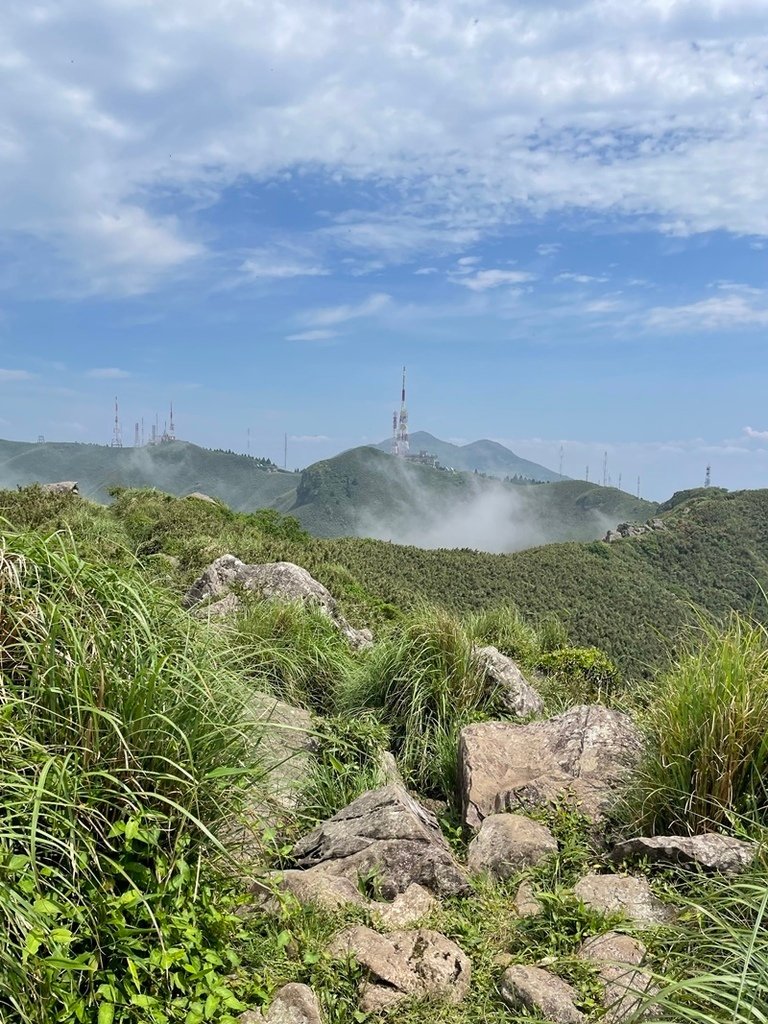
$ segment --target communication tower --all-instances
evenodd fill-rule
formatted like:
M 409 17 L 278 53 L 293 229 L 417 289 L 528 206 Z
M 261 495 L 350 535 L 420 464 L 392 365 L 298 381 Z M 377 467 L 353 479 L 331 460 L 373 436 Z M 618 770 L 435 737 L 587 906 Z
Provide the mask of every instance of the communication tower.
M 141 446 L 141 442 L 140 425 L 138 421 L 135 423 L 134 440 L 134 447 L 138 448 Z
M 169 427 L 166 440 L 175 442 L 176 438 L 174 417 L 173 404 L 171 401 L 170 406 L 170 414 Z
M 707 464 L 706 469 L 704 485 L 705 488 L 709 488 L 711 485 L 711 466 Z
M 401 458 L 407 458 L 409 451 L 408 420 L 408 415 L 406 401 L 406 368 L 403 367 L 400 411 L 395 434 L 393 449 L 393 454 Z
M 608 458 L 608 454 L 605 450 L 603 460 L 603 474 L 602 483 L 604 487 L 607 486 L 608 481 L 607 464 Z
M 122 439 L 121 427 L 120 425 L 118 400 L 115 396 L 115 414 L 111 447 L 116 448 L 123 448 Z

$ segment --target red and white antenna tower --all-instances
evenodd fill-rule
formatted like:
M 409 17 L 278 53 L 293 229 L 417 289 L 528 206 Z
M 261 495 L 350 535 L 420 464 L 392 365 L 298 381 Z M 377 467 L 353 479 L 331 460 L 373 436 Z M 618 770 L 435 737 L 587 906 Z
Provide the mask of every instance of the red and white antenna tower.
M 122 448 L 122 436 L 119 417 L 119 409 L 117 396 L 115 398 L 115 414 L 113 432 L 111 447 L 116 448 Z
M 408 415 L 406 401 L 406 368 L 403 367 L 401 398 L 401 406 L 395 434 L 393 449 L 393 454 L 401 458 L 405 458 L 409 452 L 408 419 Z
M 398 423 L 397 410 L 393 411 L 392 430 L 392 443 L 391 452 L 393 455 L 397 455 L 397 429 Z

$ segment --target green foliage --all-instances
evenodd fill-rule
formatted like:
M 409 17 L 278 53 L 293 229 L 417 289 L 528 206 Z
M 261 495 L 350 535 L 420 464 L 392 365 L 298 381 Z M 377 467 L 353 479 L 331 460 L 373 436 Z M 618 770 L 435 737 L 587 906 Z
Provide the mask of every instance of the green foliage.
M 541 649 L 541 639 L 538 633 L 523 617 L 517 608 L 508 601 L 485 609 L 469 617 L 468 628 L 477 646 L 494 645 L 504 654 L 526 665 L 532 666 L 538 659 Z
M 245 691 L 237 676 L 227 668 L 226 649 L 187 618 L 170 599 L 151 589 L 136 573 L 82 562 L 65 538 L 5 534 L 0 549 L 0 979 L 0 1019 L 10 1022 L 79 1021 L 198 1021 L 225 1016 L 239 1006 L 225 979 L 234 965 L 223 938 L 232 923 L 212 899 L 204 852 L 214 845 L 211 830 L 240 804 L 240 781 L 255 784 L 260 776 L 249 752 L 254 746 L 244 709 Z
M 224 627 L 238 662 L 244 671 L 283 700 L 325 714 L 332 713 L 335 691 L 356 670 L 359 660 L 352 655 L 348 642 L 327 616 L 300 603 L 264 602 L 249 600 L 243 613 L 238 615 L 232 627 Z
M 584 703 L 599 702 L 615 694 L 621 682 L 619 670 L 612 660 L 602 651 L 593 647 L 564 647 L 541 655 L 537 662 L 536 667 L 567 693 L 571 703 Z
M 706 831 L 741 817 L 768 824 L 768 630 L 735 614 L 722 632 L 704 622 L 690 638 L 687 651 L 661 681 L 648 713 L 648 729 L 653 749 L 641 780 L 642 802 L 640 813 L 645 824 L 659 831 Z
M 458 619 L 438 609 L 423 608 L 380 641 L 369 655 L 364 670 L 351 678 L 338 694 L 339 712 L 356 714 L 372 708 L 390 730 L 392 746 L 407 782 L 425 792 L 450 796 L 455 792 L 455 767 L 458 732 L 463 725 L 488 712 L 492 706 L 483 675 L 472 654 L 472 638 Z

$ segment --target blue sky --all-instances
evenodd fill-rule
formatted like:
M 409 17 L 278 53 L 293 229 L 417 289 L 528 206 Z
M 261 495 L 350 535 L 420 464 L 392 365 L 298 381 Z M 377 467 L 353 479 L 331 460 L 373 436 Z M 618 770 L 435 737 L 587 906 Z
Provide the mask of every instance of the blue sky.
M 562 444 L 566 474 L 598 476 L 606 449 L 612 480 L 656 498 L 701 482 L 708 462 L 715 482 L 734 488 L 768 483 L 768 171 L 768 23 L 765 0 L 381 0 L 355 4 L 317 0 L 10 0 L 0 31 L 0 436 L 108 442 L 114 394 L 120 397 L 124 434 L 174 400 L 179 435 L 202 444 L 244 450 L 249 427 L 253 452 L 281 458 L 284 431 L 289 433 L 291 466 L 387 436 L 403 362 L 409 367 L 411 425 L 450 439 L 494 438 L 556 469 Z

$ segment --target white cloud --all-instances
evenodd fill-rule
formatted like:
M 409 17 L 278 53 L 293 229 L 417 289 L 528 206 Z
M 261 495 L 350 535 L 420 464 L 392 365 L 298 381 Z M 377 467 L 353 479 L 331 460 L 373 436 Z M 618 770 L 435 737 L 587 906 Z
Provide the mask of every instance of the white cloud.
M 329 271 L 321 266 L 288 258 L 275 253 L 263 252 L 251 255 L 242 263 L 239 269 L 244 278 L 251 280 L 266 279 L 288 279 L 300 277 L 328 276 Z
M 768 293 L 763 294 L 758 301 L 750 299 L 745 295 L 734 292 L 720 295 L 684 305 L 652 308 L 645 317 L 646 326 L 653 330 L 676 332 L 683 332 L 695 330 L 719 330 L 765 326 L 768 325 Z
M 505 285 L 517 285 L 534 280 L 535 275 L 527 272 L 496 269 L 487 269 L 468 276 L 459 276 L 451 278 L 457 283 L 477 292 L 483 291 Z
M 33 374 L 25 370 L 17 369 L 6 369 L 0 368 L 0 382 L 8 382 L 29 380 L 33 378 Z
M 323 307 L 308 312 L 301 318 L 304 322 L 318 326 L 330 326 L 373 315 L 389 306 L 391 302 L 391 296 L 385 293 L 374 293 L 359 304 L 347 304 L 329 307 Z
M 103 368 L 94 368 L 87 371 L 85 375 L 90 378 L 99 379 L 123 379 L 131 376 L 131 372 L 115 367 L 107 367 Z
M 596 276 L 581 273 L 567 272 L 562 272 L 556 276 L 555 280 L 560 281 L 568 281 L 581 284 L 604 283 L 608 281 L 608 277 L 604 275 Z
M 536 249 L 537 254 L 545 257 L 554 255 L 562 249 L 562 243 L 543 243 L 538 245 Z
M 743 427 L 743 432 L 745 436 L 751 439 L 763 441 L 768 441 L 768 430 L 757 430 L 749 426 Z
M 289 441 L 299 443 L 320 443 L 327 442 L 331 439 L 328 436 L 320 434 L 315 435 L 290 435 L 288 439 Z
M 296 333 L 286 336 L 286 340 L 291 341 L 315 341 L 328 340 L 338 336 L 338 332 L 332 330 L 322 329 L 314 329 Z
M 438 273 L 438 268 L 430 266 L 425 267 L 421 267 L 415 270 L 414 273 L 416 275 L 430 275 Z
M 760 237 L 768 235 L 768 192 L 763 185 L 768 148 L 765 0 L 562 0 L 514 4 L 501 0 L 422 0 L 418 3 L 341 4 L 336 0 L 229 0 L 224 6 L 193 0 L 95 4 L 87 0 L 38 0 L 4 10 L 0 73 L 4 104 L 0 151 L 0 232 L 28 241 L 27 269 L 49 263 L 44 279 L 86 293 L 138 294 L 195 265 L 218 244 L 213 230 L 199 228 L 194 212 L 215 204 L 229 186 L 290 179 L 300 191 L 304 174 L 320 171 L 336 186 L 364 183 L 369 208 L 335 215 L 323 233 L 328 245 L 387 261 L 457 253 L 529 215 L 538 218 L 571 210 L 599 216 L 630 215 L 673 235 L 720 230 Z M 557 243 L 544 243 L 538 255 L 553 255 Z

